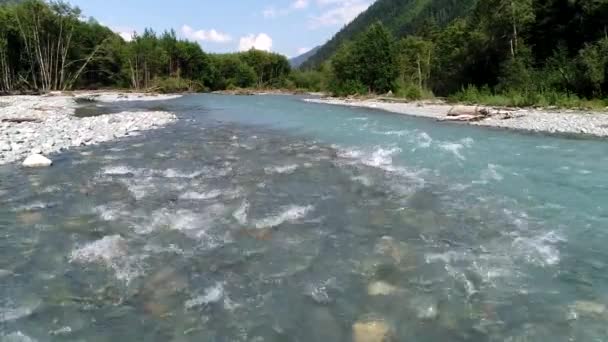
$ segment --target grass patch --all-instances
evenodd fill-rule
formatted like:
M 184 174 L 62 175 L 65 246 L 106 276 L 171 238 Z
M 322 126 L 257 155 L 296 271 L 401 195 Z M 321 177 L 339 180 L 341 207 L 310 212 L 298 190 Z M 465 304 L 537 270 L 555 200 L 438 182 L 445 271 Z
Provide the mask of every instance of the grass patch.
M 578 96 L 565 94 L 553 91 L 541 92 L 522 92 L 512 90 L 500 93 L 494 93 L 488 88 L 484 88 L 480 89 L 474 86 L 470 86 L 448 97 L 448 101 L 472 104 L 477 104 L 500 107 L 540 107 L 542 108 L 553 107 L 573 109 L 598 110 L 607 111 L 608 103 L 608 99 L 589 99 L 579 98 Z

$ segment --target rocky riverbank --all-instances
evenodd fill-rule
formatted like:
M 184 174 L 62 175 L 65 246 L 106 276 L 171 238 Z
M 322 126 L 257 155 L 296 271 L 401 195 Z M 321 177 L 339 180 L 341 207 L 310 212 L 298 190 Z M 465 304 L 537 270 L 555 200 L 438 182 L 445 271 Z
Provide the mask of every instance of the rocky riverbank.
M 141 131 L 158 128 L 176 120 L 176 115 L 166 112 L 124 112 L 81 118 L 74 116 L 79 101 L 98 102 L 163 100 L 173 98 L 179 95 L 154 95 L 131 93 L 124 94 L 116 93 L 80 93 L 67 95 L 59 94 L 48 96 L 12 96 L 0 97 L 0 164 L 4 164 L 23 160 L 31 154 L 50 154 L 74 147 L 90 145 L 122 137 L 137 135 Z
M 458 106 L 464 113 L 454 113 L 455 106 L 443 103 L 409 102 L 389 102 L 378 99 L 369 99 L 363 100 L 355 99 L 324 98 L 320 99 L 307 99 L 308 102 L 378 109 L 401 114 L 433 118 L 440 121 L 450 121 L 463 122 L 473 125 L 537 132 L 560 134 L 581 134 L 599 137 L 608 137 L 608 113 L 570 110 L 548 110 L 463 106 Z

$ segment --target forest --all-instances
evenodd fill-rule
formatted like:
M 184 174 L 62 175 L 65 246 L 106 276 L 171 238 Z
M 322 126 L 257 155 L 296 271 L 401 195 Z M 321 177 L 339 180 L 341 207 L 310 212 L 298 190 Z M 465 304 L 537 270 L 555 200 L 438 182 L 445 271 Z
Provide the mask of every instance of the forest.
M 304 66 L 310 70 L 328 70 L 331 74 L 326 86 L 336 94 L 369 93 L 381 94 L 390 91 L 407 98 L 442 96 L 459 101 L 520 106 L 538 105 L 545 106 L 586 106 L 607 107 L 605 99 L 608 93 L 608 0 L 482 0 L 461 2 L 462 7 L 456 10 L 454 6 L 457 2 L 448 0 L 379 0 L 341 31 Z
M 327 92 L 341 96 L 359 94 L 391 95 L 411 99 L 443 97 L 456 101 L 516 106 L 606 107 L 608 91 L 608 0 L 379 0 L 320 48 L 300 69 L 292 70 L 286 57 L 275 53 L 254 50 L 225 54 L 206 53 L 198 43 L 179 39 L 174 31 L 159 33 L 147 29 L 128 42 L 93 19 L 83 20 L 79 9 L 61 1 L 23 0 L 0 0 L 0 92 L 42 91 L 75 89 L 126 88 L 164 92 L 203 91 L 242 88 L 275 88 Z
M 0 81 L 0 93 L 30 91 L 39 92 L 74 89 L 122 88 L 166 92 L 189 91 L 204 91 L 235 88 L 286 87 L 290 70 L 288 60 L 282 55 L 255 50 L 228 54 L 209 54 L 204 52 L 198 43 L 177 38 L 174 30 L 158 34 L 148 28 L 128 42 L 93 19 L 83 21 L 80 10 L 62 1 L 45 2 L 41 0 L 0 0 Z

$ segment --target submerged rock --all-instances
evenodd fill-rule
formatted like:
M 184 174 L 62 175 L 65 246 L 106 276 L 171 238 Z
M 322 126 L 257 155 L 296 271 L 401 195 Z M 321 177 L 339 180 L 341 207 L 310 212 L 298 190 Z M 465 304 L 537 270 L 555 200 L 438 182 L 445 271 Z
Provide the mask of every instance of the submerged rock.
M 377 281 L 370 283 L 368 286 L 368 295 L 373 296 L 379 296 L 383 295 L 384 296 L 393 294 L 399 291 L 399 288 L 388 283 L 381 281 Z
M 25 159 L 22 165 L 26 167 L 47 167 L 52 165 L 52 161 L 44 156 L 40 154 L 33 154 L 31 155 Z
M 586 316 L 598 316 L 606 314 L 606 305 L 601 303 L 590 301 L 580 300 L 582 301 L 575 301 L 570 307 L 576 314 Z
M 432 320 L 436 319 L 439 315 L 438 304 L 434 298 L 426 296 L 418 297 L 413 299 L 411 304 L 416 313 L 417 318 L 424 320 Z
M 388 342 L 393 340 L 393 335 L 392 330 L 388 324 L 384 320 L 380 319 L 368 319 L 370 320 L 357 321 L 352 328 L 353 342 Z

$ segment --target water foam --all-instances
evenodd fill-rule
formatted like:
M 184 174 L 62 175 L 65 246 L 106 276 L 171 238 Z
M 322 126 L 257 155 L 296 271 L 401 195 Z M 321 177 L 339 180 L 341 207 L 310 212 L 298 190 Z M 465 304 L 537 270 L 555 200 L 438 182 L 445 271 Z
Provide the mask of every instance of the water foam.
M 370 153 L 369 153 L 356 149 L 351 149 L 339 150 L 338 155 L 340 157 L 357 161 L 365 165 L 390 171 L 393 171 L 397 169 L 393 166 L 393 156 L 401 151 L 401 149 L 396 147 L 390 148 L 378 147 Z
M 421 148 L 429 148 L 431 145 L 433 141 L 433 140 L 430 136 L 430 135 L 425 132 L 422 132 L 418 134 L 416 138 L 417 146 Z
M 461 160 L 465 160 L 466 159 L 460 150 L 471 147 L 475 141 L 471 138 L 468 137 L 461 139 L 457 142 L 442 142 L 438 144 L 439 148 L 445 151 L 450 152 L 457 158 Z
M 8 333 L 10 334 L 0 336 L 2 341 L 5 342 L 34 342 L 38 341 L 24 334 L 20 331 L 15 331 L 17 332 Z
M 255 227 L 259 229 L 276 227 L 286 222 L 294 222 L 305 217 L 308 213 L 315 208 L 312 206 L 299 206 L 293 205 L 283 209 L 281 212 L 276 215 L 265 218 L 256 222 Z
M 550 266 L 557 265 L 560 261 L 560 253 L 558 249 L 555 245 L 560 242 L 566 241 L 562 236 L 553 231 L 548 232 L 537 236 L 527 237 L 519 236 L 515 238 L 512 245 L 515 250 L 525 258 L 529 262 L 541 266 Z
M 70 256 L 69 261 L 72 263 L 100 263 L 113 270 L 117 279 L 125 281 L 128 283 L 133 279 L 143 273 L 137 259 L 127 256 L 128 248 L 127 241 L 118 235 L 111 236 L 106 236 L 99 240 L 90 243 L 73 251 Z
M 186 301 L 184 305 L 187 310 L 200 306 L 218 302 L 224 297 L 224 287 L 222 283 L 218 282 L 213 286 L 206 289 L 203 295 L 198 296 L 190 299 Z
M 120 175 L 137 174 L 138 170 L 130 168 L 130 167 L 123 165 L 119 165 L 117 166 L 111 166 L 105 167 L 102 171 L 103 174 L 112 176 L 113 175 Z
M 249 202 L 245 199 L 243 202 L 235 212 L 234 210 L 233 216 L 238 223 L 242 225 L 248 224 L 247 223 L 247 219 L 249 207 Z
M 164 177 L 171 178 L 189 178 L 189 179 L 197 177 L 203 174 L 203 172 L 201 171 L 188 172 L 180 170 L 177 170 L 171 168 L 161 172 Z
M 264 170 L 266 174 L 289 174 L 294 172 L 299 166 L 296 164 L 292 164 L 290 165 L 278 166 L 270 167 L 266 167 Z
M 41 302 L 37 300 L 37 302 L 27 306 L 22 306 L 14 308 L 15 307 L 0 307 L 0 323 L 12 321 L 20 319 L 29 316 L 40 306 Z
M 501 168 L 499 165 L 491 164 L 492 163 L 488 164 L 486 169 L 482 170 L 481 174 L 480 179 L 479 181 L 474 181 L 473 183 L 483 184 L 487 184 L 491 181 L 502 181 L 504 178 L 502 174 L 497 171 Z
M 211 191 L 204 192 L 200 192 L 190 191 L 183 194 L 179 196 L 180 199 L 187 200 L 207 200 L 216 198 L 222 195 L 222 191 L 218 190 L 209 190 Z

